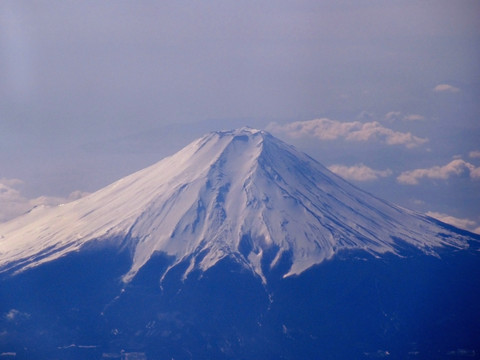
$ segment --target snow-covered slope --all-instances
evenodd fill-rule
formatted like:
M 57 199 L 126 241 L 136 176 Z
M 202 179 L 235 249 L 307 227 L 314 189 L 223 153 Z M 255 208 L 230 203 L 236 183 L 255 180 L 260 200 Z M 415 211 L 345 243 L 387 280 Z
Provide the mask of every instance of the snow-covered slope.
M 132 267 L 123 279 L 128 282 L 156 251 L 164 252 L 176 258 L 176 263 L 186 260 L 191 262 L 187 272 L 195 268 L 207 269 L 226 256 L 232 255 L 263 278 L 261 262 L 265 252 L 274 253 L 270 266 L 274 266 L 285 253 L 291 257 L 292 265 L 286 275 L 298 274 L 344 249 L 361 249 L 376 255 L 388 252 L 397 253 L 406 242 L 427 253 L 435 254 L 435 248 L 446 246 L 468 248 L 467 237 L 450 230 L 431 218 L 390 204 L 360 190 L 332 173 L 316 161 L 263 131 L 243 127 L 237 130 L 211 133 L 195 141 L 177 153 L 152 166 L 124 178 L 82 199 L 56 207 L 36 209 L 21 217 L 0 225 L 0 272 L 15 270 L 20 271 L 58 258 L 73 251 L 79 251 L 84 244 L 93 240 L 105 241 L 115 239 L 132 249 Z

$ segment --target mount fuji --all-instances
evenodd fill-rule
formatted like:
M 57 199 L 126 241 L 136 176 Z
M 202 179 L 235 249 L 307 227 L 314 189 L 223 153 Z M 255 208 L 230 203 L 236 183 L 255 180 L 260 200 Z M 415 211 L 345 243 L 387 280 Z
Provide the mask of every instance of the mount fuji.
M 84 198 L 56 207 L 39 207 L 0 226 L 0 358 L 143 359 L 172 359 L 208 358 L 221 359 L 374 358 L 480 358 L 480 236 L 453 227 L 432 218 L 385 202 L 341 179 L 310 157 L 261 130 L 243 128 L 210 133 L 156 164 L 124 178 Z

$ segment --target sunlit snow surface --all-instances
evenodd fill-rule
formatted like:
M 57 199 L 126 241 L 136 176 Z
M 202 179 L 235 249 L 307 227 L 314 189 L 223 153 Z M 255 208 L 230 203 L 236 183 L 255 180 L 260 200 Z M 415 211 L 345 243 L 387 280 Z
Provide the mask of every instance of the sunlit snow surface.
M 263 253 L 273 250 L 276 254 L 271 262 L 271 268 L 285 253 L 290 256 L 293 264 L 285 276 L 297 274 L 345 249 L 362 249 L 376 255 L 388 252 L 397 253 L 405 242 L 429 254 L 435 254 L 435 248 L 445 246 L 460 248 L 468 247 L 467 238 L 450 230 L 431 218 L 390 204 L 360 190 L 332 173 L 316 161 L 265 132 L 248 128 L 211 133 L 195 141 L 174 155 L 114 183 L 82 199 L 53 208 L 37 208 L 18 218 L 0 225 L 0 271 L 23 270 L 79 250 L 85 243 L 98 239 L 105 241 L 115 239 L 132 250 L 133 264 L 123 281 L 129 281 L 156 251 L 160 251 L 175 257 L 177 263 L 186 259 L 192 259 L 187 273 L 195 268 L 208 269 L 226 256 L 233 255 L 264 279 L 261 265 Z

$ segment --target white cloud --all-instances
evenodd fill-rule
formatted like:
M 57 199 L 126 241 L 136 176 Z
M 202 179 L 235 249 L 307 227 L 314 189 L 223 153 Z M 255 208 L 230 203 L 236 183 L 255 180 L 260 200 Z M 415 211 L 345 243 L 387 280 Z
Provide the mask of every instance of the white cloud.
M 367 111 L 362 111 L 356 118 L 358 120 L 363 122 L 372 121 L 375 119 L 375 114 L 371 112 Z
M 472 158 L 480 158 L 480 151 L 476 150 L 478 151 L 473 151 L 469 152 L 469 157 Z
M 408 121 L 421 121 L 425 120 L 425 117 L 421 115 L 415 114 L 409 114 L 404 117 L 403 120 Z
M 329 170 L 344 178 L 348 180 L 363 181 L 369 181 L 378 179 L 380 177 L 386 177 L 390 176 L 393 172 L 389 169 L 383 170 L 375 170 L 363 164 L 357 164 L 350 167 L 342 165 L 332 165 L 328 167 Z
M 476 167 L 470 170 L 470 177 L 475 180 L 480 180 L 480 167 Z
M 480 168 L 475 167 L 474 165 L 461 159 L 456 159 L 443 166 L 436 166 L 429 168 L 417 169 L 403 172 L 397 177 L 397 181 L 403 184 L 414 185 L 418 184 L 420 179 L 424 178 L 435 179 L 447 179 L 455 175 L 460 175 L 466 173 L 468 173 L 470 177 L 475 180 L 480 179 Z
M 21 320 L 28 319 L 30 316 L 30 314 L 21 312 L 15 309 L 11 309 L 8 313 L 4 314 L 4 317 L 7 321 L 12 322 L 17 320 Z
M 421 121 L 425 120 L 425 117 L 421 115 L 417 114 L 413 114 L 403 115 L 402 112 L 398 111 L 390 111 L 392 112 L 388 112 L 385 116 L 385 120 L 390 122 L 397 121 Z
M 392 112 L 388 112 L 385 116 L 385 120 L 390 121 L 396 121 L 401 119 L 402 115 L 403 114 L 399 111 L 390 111 Z
M 84 196 L 88 193 L 77 191 L 72 192 L 67 198 L 59 197 L 41 196 L 36 198 L 30 199 L 27 198 L 21 194 L 17 187 L 23 183 L 21 180 L 13 179 L 0 178 L 0 222 L 4 222 L 14 218 L 28 211 L 34 207 L 40 205 L 53 206 L 72 201 Z
M 21 195 L 20 191 L 14 187 L 22 183 L 17 179 L 8 179 L 2 178 L 0 181 L 0 222 L 8 220 L 22 213 L 27 211 L 30 207 L 28 199 L 27 199 Z
M 271 123 L 267 126 L 267 130 L 276 133 L 283 133 L 293 138 L 312 137 L 322 140 L 329 140 L 344 139 L 348 141 L 356 141 L 360 142 L 375 141 L 381 142 L 390 145 L 403 145 L 410 149 L 425 143 L 428 139 L 417 137 L 409 133 L 398 132 L 386 127 L 375 121 L 363 123 L 359 121 L 347 122 L 342 122 L 325 118 L 306 121 L 298 121 L 282 125 L 275 123 Z
M 446 214 L 435 212 L 427 212 L 426 214 L 441 221 L 459 228 L 463 229 L 480 234 L 480 228 L 476 222 L 470 219 L 463 219 L 451 216 Z
M 451 85 L 447 84 L 440 84 L 434 87 L 433 91 L 438 92 L 444 92 L 455 93 L 460 92 L 460 89 Z

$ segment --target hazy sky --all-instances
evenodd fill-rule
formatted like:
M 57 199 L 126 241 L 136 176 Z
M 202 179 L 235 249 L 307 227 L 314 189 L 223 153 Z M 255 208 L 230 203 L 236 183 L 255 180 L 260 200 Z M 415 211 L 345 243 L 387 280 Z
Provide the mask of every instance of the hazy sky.
M 479 0 L 395 1 L 283 1 L 34 1 L 0 1 L 0 222 L 8 219 L 39 203 L 56 203 L 81 196 L 169 155 L 207 131 L 248 125 L 266 129 L 307 153 L 362 188 L 395 203 L 440 217 L 468 229 L 480 231 L 480 4 Z

